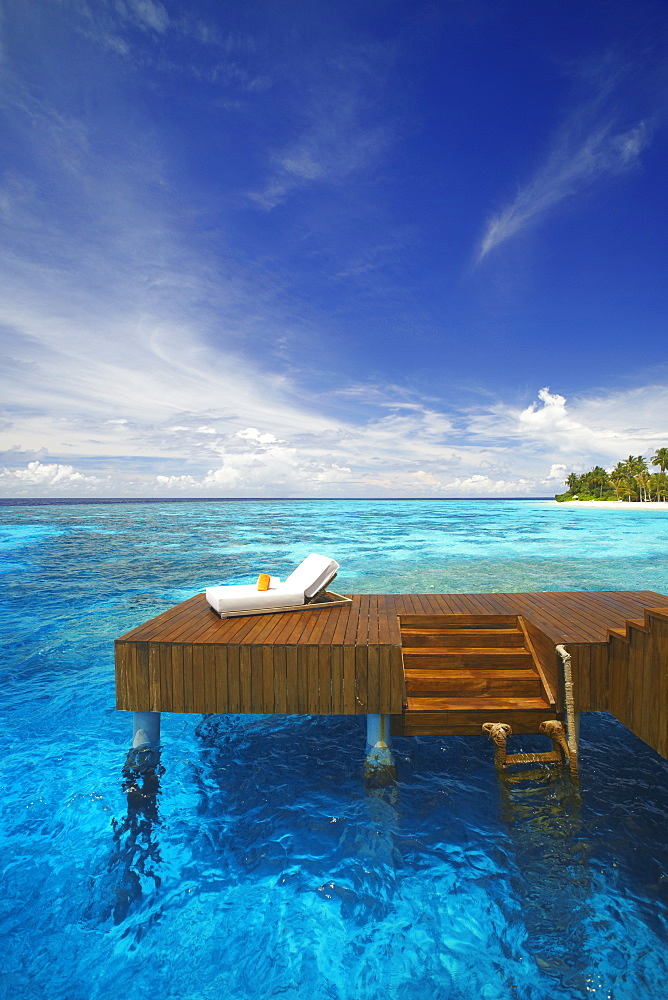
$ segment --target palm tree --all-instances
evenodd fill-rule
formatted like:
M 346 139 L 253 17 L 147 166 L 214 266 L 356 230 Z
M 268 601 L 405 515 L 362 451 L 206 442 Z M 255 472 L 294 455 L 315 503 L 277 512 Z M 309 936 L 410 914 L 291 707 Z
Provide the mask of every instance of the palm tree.
M 651 458 L 652 465 L 659 466 L 661 473 L 665 473 L 668 468 L 668 448 L 665 447 L 657 449 L 655 455 Z
M 644 458 L 640 455 L 636 456 L 630 455 L 623 463 L 619 463 L 624 467 L 625 472 L 630 479 L 637 479 L 638 475 L 647 472 L 647 464 Z M 642 499 L 642 485 L 639 483 L 641 487 L 639 500 Z
M 629 480 L 628 463 L 620 460 L 610 474 L 610 479 L 619 500 L 621 494 L 627 495 L 630 492 L 626 489 Z M 626 497 L 630 500 L 630 494 Z
M 618 501 L 624 491 L 624 486 L 627 482 L 627 477 L 619 468 L 620 464 L 609 474 L 609 478 L 615 492 Z
M 629 501 L 651 501 L 654 494 L 657 499 L 668 499 L 666 492 L 668 461 L 668 447 L 657 448 L 650 464 L 659 467 L 660 473 L 650 473 L 647 460 L 641 455 L 629 455 L 625 460 L 619 461 L 609 474 L 601 466 L 596 466 L 586 473 L 579 475 L 573 472 L 569 473 L 565 480 L 568 492 L 572 495 L 594 492 L 598 486 L 599 497 L 602 497 L 604 488 L 612 486 L 617 499 L 625 498 Z
M 635 456 L 631 455 L 623 462 L 628 471 L 634 474 L 647 470 L 647 464 L 642 455 Z
M 668 474 L 664 473 L 659 473 L 658 477 L 660 481 L 658 486 L 657 495 L 663 498 L 664 502 L 668 502 Z
M 664 503 L 668 498 L 668 475 L 663 472 L 651 474 L 650 479 L 651 486 L 655 489 L 654 490 L 657 501 L 664 500 Z
M 632 478 L 624 478 L 622 486 L 622 493 L 626 496 L 628 501 L 635 500 L 637 496 L 637 492 Z
M 650 481 L 650 474 L 645 470 L 635 475 L 635 478 L 639 485 L 640 489 L 640 500 L 643 501 L 651 500 L 651 493 L 648 498 L 648 488 Z
M 603 487 L 607 485 L 609 481 L 608 474 L 605 469 L 599 466 L 595 466 L 586 476 L 588 485 L 595 488 L 597 485 L 599 488 L 599 496 L 602 496 Z

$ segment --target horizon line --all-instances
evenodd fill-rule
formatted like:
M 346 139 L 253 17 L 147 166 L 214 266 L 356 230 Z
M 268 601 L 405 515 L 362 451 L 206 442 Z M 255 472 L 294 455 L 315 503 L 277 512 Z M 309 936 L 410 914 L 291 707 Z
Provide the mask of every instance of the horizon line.
M 283 497 L 279 496 L 269 497 L 254 497 L 14 497 L 0 498 L 0 505 L 40 504 L 93 503 L 122 503 L 145 502 L 151 503 L 170 502 L 239 502 L 258 501 L 267 502 L 282 501 L 289 502 L 380 501 L 396 502 L 401 501 L 420 501 L 435 502 L 442 501 L 455 502 L 459 501 L 514 500 L 524 501 L 539 500 L 552 500 L 555 496 L 533 496 L 515 497 L 501 496 L 479 497 L 388 497 L 384 496 L 354 497 Z

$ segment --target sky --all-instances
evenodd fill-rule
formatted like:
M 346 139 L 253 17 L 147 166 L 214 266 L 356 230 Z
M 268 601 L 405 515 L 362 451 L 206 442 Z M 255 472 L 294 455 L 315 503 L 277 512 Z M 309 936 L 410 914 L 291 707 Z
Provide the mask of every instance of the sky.
M 4 0 L 0 5 L 0 497 L 545 497 L 564 490 L 564 475 L 668 446 L 668 173 L 668 5 L 652 0 L 191 0 Z

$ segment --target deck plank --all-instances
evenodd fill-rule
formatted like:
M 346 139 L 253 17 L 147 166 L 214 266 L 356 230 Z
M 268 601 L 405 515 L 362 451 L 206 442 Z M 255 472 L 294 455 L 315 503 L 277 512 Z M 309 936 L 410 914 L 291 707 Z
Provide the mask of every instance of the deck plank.
M 247 645 L 239 645 L 239 675 L 240 697 L 240 712 L 243 714 L 254 714 L 252 706 L 251 663 L 251 647 Z
M 257 647 L 260 651 L 263 683 L 262 686 L 262 708 L 261 710 L 263 714 L 274 714 L 276 710 L 275 705 L 274 662 L 274 652 L 272 647 L 266 645 Z
M 274 692 L 274 709 L 275 713 L 280 715 L 287 714 L 287 646 L 276 646 L 269 649 L 272 655 L 272 669 Z
M 321 715 L 329 715 L 334 714 L 332 704 L 333 700 L 332 695 L 332 663 L 329 650 L 327 646 L 319 646 L 314 650 L 317 661 L 317 665 L 318 683 L 319 687 L 317 701 L 317 713 Z
M 298 647 L 295 645 L 286 645 L 286 704 L 290 707 L 290 711 L 294 711 L 294 706 L 298 705 L 299 693 L 298 658 Z
M 233 714 L 241 712 L 241 691 L 240 668 L 240 647 L 233 645 L 226 646 L 227 660 L 227 676 L 229 707 L 229 712 Z
M 349 715 L 358 714 L 356 684 L 356 662 L 355 647 L 351 645 L 342 646 L 343 652 L 343 713 Z
M 331 714 L 336 715 L 345 714 L 344 705 L 343 674 L 343 647 L 339 645 L 334 645 L 328 650 L 330 663 L 331 681 Z
M 358 714 L 364 714 L 368 712 L 368 657 L 369 647 L 365 645 L 361 644 L 356 646 L 354 650 L 355 658 L 355 692 L 356 710 Z

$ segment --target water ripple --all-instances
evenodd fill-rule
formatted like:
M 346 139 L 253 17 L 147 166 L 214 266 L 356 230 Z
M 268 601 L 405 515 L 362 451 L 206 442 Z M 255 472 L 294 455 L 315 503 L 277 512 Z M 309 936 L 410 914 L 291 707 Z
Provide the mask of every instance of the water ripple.
M 161 760 L 126 761 L 130 718 L 114 710 L 113 638 L 213 581 L 243 579 L 258 566 L 284 575 L 305 552 L 323 550 L 340 559 L 342 589 L 372 591 L 668 588 L 668 517 L 615 512 L 614 545 L 605 511 L 579 517 L 544 504 L 314 503 L 249 503 L 4 508 L 0 550 L 14 566 L 3 578 L 3 723 L 0 930 L 3 934 L 0 995 L 17 1000 L 95 1000 L 122 993 L 199 1000 L 203 998 L 325 1000 L 471 1000 L 477 998 L 659 1000 L 668 971 L 667 764 L 608 715 L 583 716 L 581 786 L 546 767 L 513 781 L 496 777 L 489 742 L 481 737 L 397 739 L 396 778 L 380 789 L 364 785 L 364 722 L 357 718 L 164 716 Z

